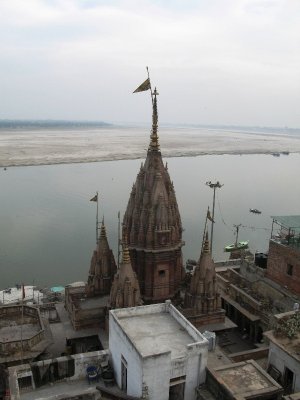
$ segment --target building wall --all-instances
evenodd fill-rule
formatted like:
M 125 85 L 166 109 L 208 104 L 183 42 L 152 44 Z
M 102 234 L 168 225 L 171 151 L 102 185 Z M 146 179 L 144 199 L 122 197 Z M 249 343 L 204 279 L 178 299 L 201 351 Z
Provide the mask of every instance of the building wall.
M 130 256 L 133 268 L 137 275 L 139 282 L 142 296 L 146 302 L 160 302 L 174 297 L 178 289 L 183 276 L 182 259 L 182 255 L 181 248 L 168 250 L 162 249 L 161 251 L 149 252 L 142 250 L 130 249 Z M 164 271 L 164 275 L 160 275 L 160 271 Z
M 281 285 L 286 287 L 290 290 L 295 293 L 300 294 L 300 249 L 293 248 L 276 242 L 270 239 L 269 246 L 269 253 L 267 267 L 267 272 L 266 276 Z M 287 273 L 288 264 L 293 266 L 293 272 L 291 276 Z
M 268 366 L 271 364 L 281 372 L 282 380 L 284 376 L 285 367 L 289 368 L 294 374 L 293 392 L 300 392 L 300 362 L 298 361 L 280 348 L 274 343 L 270 342 L 270 345 L 268 361 Z
M 102 350 L 104 351 L 99 351 L 69 356 L 59 357 L 59 358 L 40 361 L 29 364 L 24 364 L 8 368 L 8 379 L 11 396 L 10 400 L 20 400 L 22 397 L 22 392 L 19 387 L 18 378 L 25 376 L 32 376 L 32 388 L 27 388 L 26 393 L 31 391 L 33 392 L 37 391 L 32 397 L 37 399 L 38 388 L 39 384 L 34 379 L 33 369 L 37 369 L 40 371 L 39 376 L 46 375 L 44 376 L 49 376 L 49 381 L 45 383 L 46 386 L 50 385 L 55 385 L 55 378 L 51 379 L 48 372 L 54 364 L 58 366 L 63 365 L 64 370 L 66 364 L 71 362 L 73 366 L 72 370 L 73 372 L 71 376 L 65 377 L 56 381 L 61 382 L 62 380 L 69 381 L 74 381 L 86 379 L 86 368 L 91 365 L 100 366 L 101 362 L 108 360 L 109 356 L 109 350 Z M 65 399 L 69 398 L 66 393 L 61 393 L 58 395 L 60 399 Z M 52 399 L 55 395 L 51 393 L 47 398 Z M 39 387 L 43 388 L 43 385 Z
M 171 352 L 167 352 L 154 356 L 145 358 L 143 361 L 143 385 L 146 394 L 147 392 L 150 400 L 169 400 L 169 388 L 170 376 Z
M 132 396 L 141 397 L 142 395 L 143 369 L 142 360 L 139 354 L 129 339 L 125 334 L 110 312 L 109 321 L 109 348 L 111 352 L 111 359 L 115 375 L 116 382 L 120 388 L 122 387 L 121 376 L 121 358 L 124 357 L 127 362 L 127 394 Z
M 128 375 L 127 388 L 127 394 L 138 397 L 148 393 L 149 400 L 169 400 L 170 380 L 175 380 L 181 378 L 185 379 L 185 400 L 196 400 L 196 387 L 205 382 L 208 348 L 208 342 L 186 318 L 168 301 L 165 303 L 126 309 L 121 309 L 113 311 L 119 317 L 131 315 L 148 314 L 167 312 L 188 332 L 195 342 L 191 344 L 187 345 L 185 355 L 171 360 L 171 351 L 166 352 L 146 357 L 142 357 L 137 351 L 135 347 L 119 325 L 116 317 L 110 311 L 109 330 L 109 346 L 111 353 L 112 361 L 118 386 L 121 387 L 121 355 L 127 360 L 127 371 Z

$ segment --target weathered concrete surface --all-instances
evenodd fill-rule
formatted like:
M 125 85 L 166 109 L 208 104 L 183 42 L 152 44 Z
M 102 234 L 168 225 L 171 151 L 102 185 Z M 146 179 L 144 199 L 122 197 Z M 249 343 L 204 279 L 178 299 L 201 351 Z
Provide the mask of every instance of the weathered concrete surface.
M 254 361 L 250 359 L 250 361 L 231 364 L 213 369 L 209 369 L 207 377 L 207 384 L 211 392 L 215 394 L 221 392 L 225 396 L 221 398 L 227 399 L 238 398 L 245 399 L 249 398 L 254 399 L 261 399 L 264 395 L 267 396 L 273 395 L 272 399 L 281 398 L 282 390 L 281 386 L 274 380 Z

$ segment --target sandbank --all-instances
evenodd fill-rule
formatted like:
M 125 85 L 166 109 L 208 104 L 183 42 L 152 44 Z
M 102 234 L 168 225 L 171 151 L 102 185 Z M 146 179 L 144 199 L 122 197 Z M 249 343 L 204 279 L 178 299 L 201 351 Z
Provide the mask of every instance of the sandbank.
M 144 158 L 149 141 L 150 129 L 138 127 L 128 128 L 111 127 L 98 129 L 82 129 L 30 130 L 0 131 L 0 167 L 43 165 L 70 163 L 81 163 Z M 268 134 L 257 132 L 240 132 L 223 129 L 185 128 L 161 128 L 159 134 L 161 150 L 164 157 L 187 157 L 203 155 L 242 154 L 267 154 L 300 152 L 300 135 Z

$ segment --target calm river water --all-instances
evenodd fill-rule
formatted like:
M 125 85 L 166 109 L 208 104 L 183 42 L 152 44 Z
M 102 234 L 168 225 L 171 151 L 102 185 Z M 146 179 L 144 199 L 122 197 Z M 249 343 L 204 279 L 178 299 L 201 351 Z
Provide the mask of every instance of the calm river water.
M 21 282 L 43 286 L 62 284 L 87 279 L 90 259 L 95 245 L 95 224 L 96 204 L 88 201 L 98 190 L 100 194 L 99 215 L 104 215 L 110 244 L 115 254 L 117 249 L 117 216 L 119 209 L 122 215 L 126 208 L 132 184 L 135 180 L 141 160 L 130 160 L 94 163 L 24 167 L 14 167 L 0 171 L 0 289 Z M 270 155 L 243 155 L 201 156 L 193 158 L 173 158 L 167 159 L 170 174 L 173 179 L 184 229 L 184 259 L 199 257 L 200 248 L 207 206 L 212 204 L 213 191 L 205 185 L 206 180 L 219 181 L 225 186 L 217 190 L 214 235 L 214 260 L 226 259 L 227 255 L 223 251 L 224 246 L 234 241 L 233 224 L 242 224 L 238 240 L 249 240 L 251 251 L 267 251 L 271 225 L 271 215 L 294 215 L 300 213 L 300 187 L 299 183 L 300 153 L 274 157 Z M 262 211 L 261 215 L 250 214 L 249 208 L 256 208 Z

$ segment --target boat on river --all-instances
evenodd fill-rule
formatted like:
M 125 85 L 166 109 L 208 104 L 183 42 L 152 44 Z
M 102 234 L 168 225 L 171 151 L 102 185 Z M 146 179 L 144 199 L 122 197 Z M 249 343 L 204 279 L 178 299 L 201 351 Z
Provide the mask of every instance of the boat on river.
M 248 247 L 249 241 L 239 241 L 239 242 L 232 244 L 229 245 L 224 248 L 225 253 L 226 252 L 230 252 L 238 250 L 247 249 Z
M 261 214 L 261 211 L 255 208 L 251 208 L 248 210 L 252 213 L 257 214 Z

